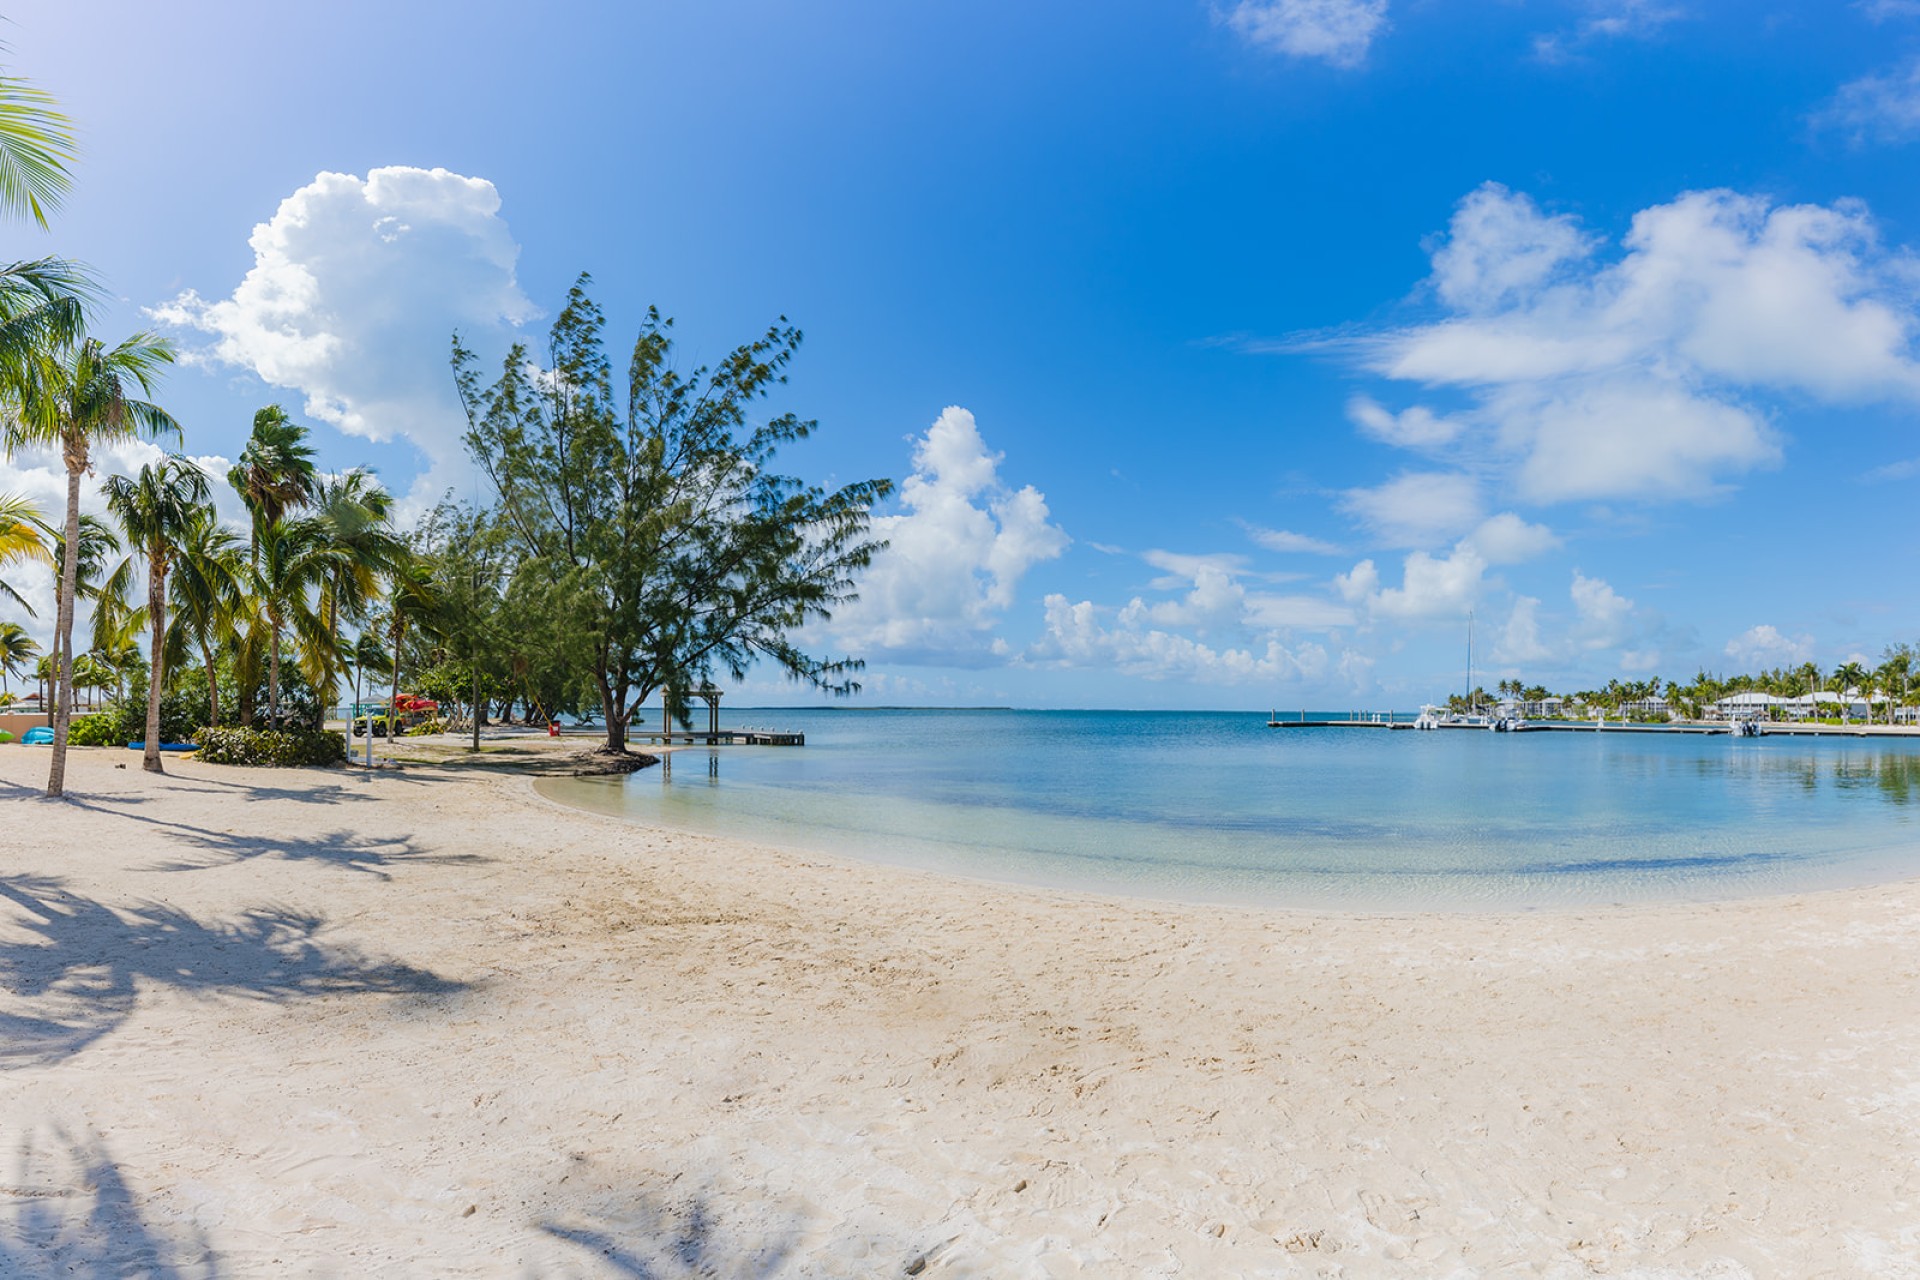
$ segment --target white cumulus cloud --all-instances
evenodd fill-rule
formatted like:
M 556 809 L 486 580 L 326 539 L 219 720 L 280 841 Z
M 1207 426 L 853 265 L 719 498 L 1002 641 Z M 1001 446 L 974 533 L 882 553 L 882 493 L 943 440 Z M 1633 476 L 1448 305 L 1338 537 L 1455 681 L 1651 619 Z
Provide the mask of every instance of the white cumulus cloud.
M 1570 592 L 1578 620 L 1575 635 L 1580 646 L 1589 650 L 1612 648 L 1624 644 L 1630 638 L 1634 605 L 1633 601 L 1622 596 L 1603 579 L 1584 576 L 1577 568 L 1573 574 Z
M 1386 29 L 1387 0 L 1239 0 L 1225 16 L 1226 23 L 1252 45 L 1263 50 L 1297 58 L 1319 59 L 1337 67 L 1351 68 L 1362 63 L 1374 39 Z
M 1035 565 L 1059 556 L 1070 542 L 1066 534 L 1051 522 L 1045 497 L 1031 485 L 1012 490 L 998 475 L 1003 455 L 988 450 L 972 414 L 961 407 L 947 407 L 915 445 L 912 473 L 900 488 L 901 512 L 874 519 L 873 533 L 889 542 L 860 581 L 860 598 L 836 612 L 830 630 L 857 652 L 878 651 L 900 659 L 962 664 L 996 660 L 999 653 L 989 633 L 1014 601 L 1021 578 Z
M 1377 486 L 1347 490 L 1342 496 L 1341 507 L 1387 546 L 1428 546 L 1457 536 L 1480 521 L 1482 510 L 1479 481 L 1466 473 L 1404 473 Z
M 1489 183 L 1463 200 L 1433 258 L 1432 292 L 1449 313 L 1437 321 L 1377 336 L 1366 344 L 1366 364 L 1386 377 L 1458 390 L 1474 404 L 1452 417 L 1465 424 L 1458 447 L 1528 501 L 1685 498 L 1710 494 L 1744 472 L 1780 461 L 1781 445 L 1762 396 L 1786 394 L 1832 404 L 1920 400 L 1907 257 L 1884 248 L 1863 205 L 1782 205 L 1725 190 L 1694 192 L 1638 213 L 1615 255 L 1563 215 L 1545 214 L 1529 197 Z
M 1517 596 L 1508 620 L 1498 635 L 1494 649 L 1496 661 L 1518 664 L 1542 662 L 1554 657 L 1555 650 L 1542 639 L 1539 615 L 1540 600 L 1536 597 Z
M 415 496 L 429 498 L 465 473 L 464 422 L 446 362 L 453 331 L 481 340 L 537 315 L 514 277 L 519 250 L 499 212 L 502 200 L 491 182 L 442 170 L 399 166 L 373 169 L 364 177 L 327 171 L 287 197 L 250 238 L 255 263 L 229 296 L 212 301 L 191 290 L 151 312 L 161 323 L 201 331 L 214 340 L 198 357 L 251 371 L 269 385 L 301 393 L 306 414 L 368 440 L 408 439 L 425 455 L 429 471 L 415 487 Z
M 1813 641 L 1811 636 L 1788 636 L 1771 624 L 1759 624 L 1731 639 L 1726 645 L 1724 651 L 1742 671 L 1750 672 L 1768 668 L 1797 666 L 1809 661 L 1813 652 Z

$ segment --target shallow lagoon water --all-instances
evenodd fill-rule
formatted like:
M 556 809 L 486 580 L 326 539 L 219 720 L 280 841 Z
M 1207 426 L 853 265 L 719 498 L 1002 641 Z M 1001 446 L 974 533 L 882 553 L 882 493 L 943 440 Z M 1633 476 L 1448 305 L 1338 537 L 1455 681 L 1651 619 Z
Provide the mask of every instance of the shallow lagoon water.
M 1267 729 L 1264 714 L 988 711 L 745 711 L 727 722 L 805 731 L 807 747 L 679 750 L 672 766 L 618 779 L 547 780 L 538 785 L 552 799 L 649 823 L 991 879 L 1170 899 L 1373 909 L 1495 909 L 1728 898 L 1891 881 L 1920 874 L 1920 740 L 1599 733 L 1390 732 L 1382 729 Z

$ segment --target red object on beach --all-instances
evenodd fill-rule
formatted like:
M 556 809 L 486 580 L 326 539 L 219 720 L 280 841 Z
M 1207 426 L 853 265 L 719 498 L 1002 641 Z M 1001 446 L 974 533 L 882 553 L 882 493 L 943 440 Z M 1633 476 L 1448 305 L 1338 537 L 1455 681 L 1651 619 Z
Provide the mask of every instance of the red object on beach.
M 550 721 L 548 725 L 548 733 L 550 737 L 555 737 L 559 736 L 559 727 L 556 721 Z

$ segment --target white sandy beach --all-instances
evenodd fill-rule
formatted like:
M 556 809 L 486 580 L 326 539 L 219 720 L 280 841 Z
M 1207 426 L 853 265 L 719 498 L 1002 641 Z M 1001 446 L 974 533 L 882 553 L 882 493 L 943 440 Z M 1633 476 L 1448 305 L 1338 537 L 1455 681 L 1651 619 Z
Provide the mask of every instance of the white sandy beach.
M 129 751 L 75 751 L 68 803 L 41 801 L 45 752 L 0 746 L 0 1274 L 289 1276 L 1920 1276 L 1920 884 L 1719 905 L 1497 916 L 1357 916 L 1170 906 L 992 886 L 640 828 L 548 804 L 525 777 L 418 768 L 396 773 L 237 770 L 177 761 L 152 779 Z

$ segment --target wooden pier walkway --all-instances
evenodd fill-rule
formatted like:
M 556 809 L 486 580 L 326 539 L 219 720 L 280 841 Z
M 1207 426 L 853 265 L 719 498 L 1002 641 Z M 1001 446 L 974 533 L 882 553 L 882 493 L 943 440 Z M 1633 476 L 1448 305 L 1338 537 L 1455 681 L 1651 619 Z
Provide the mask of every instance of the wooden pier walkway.
M 746 729 L 707 731 L 673 730 L 669 731 L 630 729 L 627 736 L 630 741 L 637 740 L 656 745 L 701 745 L 712 746 L 731 745 L 793 747 L 805 745 L 804 733 L 798 732 Z

